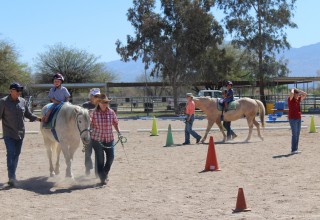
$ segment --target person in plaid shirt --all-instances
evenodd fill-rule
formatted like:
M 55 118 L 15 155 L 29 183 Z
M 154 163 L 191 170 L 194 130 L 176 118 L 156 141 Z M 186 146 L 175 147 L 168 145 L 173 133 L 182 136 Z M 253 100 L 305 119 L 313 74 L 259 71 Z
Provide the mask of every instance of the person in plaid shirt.
M 92 146 L 95 152 L 96 161 L 97 167 L 97 172 L 101 182 L 100 185 L 106 185 L 106 181 L 108 180 L 108 174 L 114 159 L 114 143 L 113 126 L 118 133 L 118 137 L 122 137 L 118 125 L 118 119 L 115 112 L 109 107 L 109 103 L 111 100 L 104 94 L 100 94 L 96 96 L 96 102 L 97 106 L 92 115 L 91 127 L 92 131 L 91 136 Z M 104 160 L 106 154 L 106 162 Z

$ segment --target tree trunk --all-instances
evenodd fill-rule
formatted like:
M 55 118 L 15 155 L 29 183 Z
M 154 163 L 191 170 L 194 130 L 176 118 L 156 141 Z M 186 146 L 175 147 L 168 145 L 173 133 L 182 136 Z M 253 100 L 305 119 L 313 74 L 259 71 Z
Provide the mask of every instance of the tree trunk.
M 173 79 L 172 84 L 173 95 L 174 103 L 174 110 L 176 115 L 180 114 L 179 113 L 178 97 L 178 87 L 176 85 L 176 81 L 174 80 Z

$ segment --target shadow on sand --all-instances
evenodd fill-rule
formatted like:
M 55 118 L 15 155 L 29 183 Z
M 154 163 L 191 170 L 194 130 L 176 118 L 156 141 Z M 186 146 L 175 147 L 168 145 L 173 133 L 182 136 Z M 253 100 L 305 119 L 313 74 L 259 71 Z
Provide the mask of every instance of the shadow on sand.
M 296 155 L 297 154 L 291 153 L 288 154 L 276 155 L 271 158 L 275 158 L 273 159 L 281 158 L 285 158 Z
M 49 194 L 66 193 L 70 193 L 76 190 L 81 190 L 91 188 L 97 188 L 97 184 L 98 180 L 86 177 L 81 177 L 73 179 L 67 178 L 61 178 L 61 179 L 54 177 L 55 178 L 50 178 L 42 176 L 38 176 L 40 177 L 35 177 L 19 181 L 17 183 L 15 187 L 11 187 L 3 185 L 1 190 L 7 190 L 16 188 L 17 189 L 21 189 L 33 192 L 38 194 L 45 195 Z

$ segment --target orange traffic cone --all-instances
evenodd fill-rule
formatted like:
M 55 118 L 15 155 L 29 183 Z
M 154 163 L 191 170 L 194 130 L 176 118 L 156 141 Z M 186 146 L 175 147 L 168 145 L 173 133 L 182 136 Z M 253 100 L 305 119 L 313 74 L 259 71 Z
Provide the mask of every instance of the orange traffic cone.
M 213 137 L 214 136 L 210 136 L 210 140 L 209 143 L 207 156 L 205 168 L 206 171 L 220 171 L 217 160 L 216 155 L 214 144 Z
M 246 203 L 244 194 L 243 189 L 244 188 L 240 188 L 238 189 L 238 193 L 236 207 L 233 211 L 234 212 L 242 212 L 251 211 L 251 209 L 248 209 Z

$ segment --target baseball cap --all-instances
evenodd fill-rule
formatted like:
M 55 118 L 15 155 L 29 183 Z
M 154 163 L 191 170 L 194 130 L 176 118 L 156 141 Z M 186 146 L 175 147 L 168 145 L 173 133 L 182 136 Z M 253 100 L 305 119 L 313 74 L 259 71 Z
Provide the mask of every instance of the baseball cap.
M 192 97 L 193 98 L 194 97 L 192 93 L 186 93 L 186 97 Z
M 92 88 L 90 91 L 90 95 L 94 96 L 100 94 L 101 94 L 100 91 L 100 89 L 98 88 Z
M 9 89 L 22 90 L 23 90 L 24 87 L 19 84 L 20 83 L 15 82 L 11 84 L 9 88 Z

